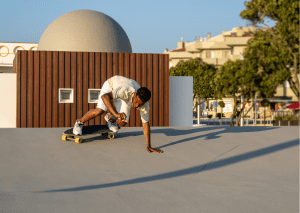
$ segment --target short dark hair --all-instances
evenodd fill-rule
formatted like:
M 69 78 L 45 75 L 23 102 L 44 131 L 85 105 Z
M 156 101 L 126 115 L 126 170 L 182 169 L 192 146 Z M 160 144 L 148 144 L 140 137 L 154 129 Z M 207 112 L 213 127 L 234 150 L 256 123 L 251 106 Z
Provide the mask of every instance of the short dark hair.
M 142 87 L 137 90 L 137 95 L 143 103 L 146 103 L 151 97 L 151 93 L 146 87 Z

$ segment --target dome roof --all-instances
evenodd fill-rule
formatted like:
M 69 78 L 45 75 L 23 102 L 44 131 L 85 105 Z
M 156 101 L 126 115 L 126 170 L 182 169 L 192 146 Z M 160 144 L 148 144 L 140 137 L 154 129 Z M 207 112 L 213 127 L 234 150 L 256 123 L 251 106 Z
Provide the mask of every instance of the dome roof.
M 110 52 L 131 53 L 132 51 L 131 45 L 128 36 L 121 26 L 112 18 L 100 12 L 92 10 L 75 10 L 67 13 L 57 18 L 46 28 L 39 41 L 38 50 L 53 51 L 72 51 L 95 52 Z

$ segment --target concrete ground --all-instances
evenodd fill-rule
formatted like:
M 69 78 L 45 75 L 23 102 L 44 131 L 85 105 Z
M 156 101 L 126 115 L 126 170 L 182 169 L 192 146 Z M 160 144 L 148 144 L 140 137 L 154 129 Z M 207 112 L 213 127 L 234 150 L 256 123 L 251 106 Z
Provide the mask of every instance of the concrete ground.
M 299 212 L 299 127 L 295 126 L 286 127 L 238 127 L 202 126 L 200 127 L 161 127 L 151 128 L 151 140 L 152 146 L 164 150 L 162 154 L 146 152 L 146 144 L 142 127 L 132 128 L 123 128 L 115 135 L 115 139 L 111 140 L 99 136 L 86 138 L 82 144 L 77 144 L 72 141 L 62 141 L 62 132 L 69 128 L 34 128 L 0 129 L 0 212 L 109 212 L 178 213 L 186 212 L 197 213 L 254 213 Z

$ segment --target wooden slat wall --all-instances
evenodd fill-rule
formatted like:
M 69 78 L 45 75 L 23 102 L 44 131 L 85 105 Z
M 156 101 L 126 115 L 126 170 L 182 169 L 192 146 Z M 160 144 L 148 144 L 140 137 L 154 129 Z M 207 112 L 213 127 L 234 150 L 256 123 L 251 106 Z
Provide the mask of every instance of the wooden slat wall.
M 150 126 L 169 126 L 169 56 L 166 54 L 148 54 L 126 53 L 86 52 L 42 51 L 36 51 L 20 50 L 15 56 L 13 69 L 17 76 L 17 127 L 73 127 L 75 121 L 85 115 L 89 110 L 97 108 L 97 103 L 88 103 L 88 89 L 101 89 L 105 81 L 111 77 L 116 75 L 120 75 L 135 80 L 140 86 L 148 88 L 151 92 L 151 99 L 149 100 L 150 110 Z M 73 88 L 74 94 L 74 103 L 59 103 L 59 88 Z M 142 123 L 139 110 L 131 107 L 129 123 L 125 127 L 141 127 Z M 107 124 L 103 116 L 99 116 L 88 121 L 84 125 L 96 125 Z

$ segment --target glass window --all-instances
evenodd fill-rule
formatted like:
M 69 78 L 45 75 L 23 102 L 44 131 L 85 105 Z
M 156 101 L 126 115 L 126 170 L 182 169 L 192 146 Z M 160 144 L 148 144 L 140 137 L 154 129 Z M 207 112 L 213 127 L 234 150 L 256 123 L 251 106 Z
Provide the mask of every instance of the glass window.
M 210 51 L 206 51 L 206 58 L 211 58 L 211 52 Z

